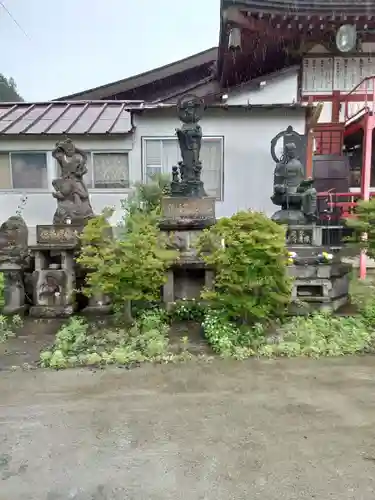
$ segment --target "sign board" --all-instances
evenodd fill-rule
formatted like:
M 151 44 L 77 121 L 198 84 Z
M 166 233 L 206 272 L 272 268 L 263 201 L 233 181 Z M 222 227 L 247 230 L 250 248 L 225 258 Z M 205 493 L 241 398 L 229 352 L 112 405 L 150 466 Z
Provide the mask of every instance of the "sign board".
M 63 244 L 77 244 L 79 235 L 84 228 L 80 226 L 66 225 L 38 225 L 36 228 L 37 244 L 50 244 L 54 245 Z

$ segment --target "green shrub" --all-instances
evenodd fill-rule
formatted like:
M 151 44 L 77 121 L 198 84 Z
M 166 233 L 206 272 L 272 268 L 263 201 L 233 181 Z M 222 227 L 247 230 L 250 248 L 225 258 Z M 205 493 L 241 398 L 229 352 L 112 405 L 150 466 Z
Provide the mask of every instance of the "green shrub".
M 145 313 L 129 328 L 124 329 L 120 327 L 107 329 L 102 326 L 90 326 L 84 319 L 73 317 L 60 329 L 56 335 L 55 341 L 51 349 L 42 352 L 40 356 L 40 366 L 58 369 L 80 366 L 99 366 L 111 364 L 124 365 L 136 362 L 151 361 L 162 361 L 169 356 L 168 326 L 165 320 L 165 315 L 160 311 L 154 310 Z
M 1 271 L 0 276 L 0 311 L 4 306 L 4 275 Z
M 245 324 L 251 327 L 258 323 L 265 323 L 275 318 L 282 318 L 286 310 L 286 306 L 290 300 L 291 283 L 286 274 L 287 254 L 285 243 L 285 229 L 271 220 L 262 213 L 242 211 L 229 218 L 222 218 L 212 227 L 204 231 L 197 244 L 198 252 L 208 266 L 213 267 L 215 272 L 214 290 L 206 290 L 203 295 L 204 299 L 209 301 L 213 308 L 225 312 L 229 320 Z
M 206 307 L 199 301 L 193 299 L 191 300 L 179 300 L 172 304 L 168 314 L 171 321 L 190 321 L 201 322 L 204 320 L 206 309 Z
M 85 228 L 81 236 L 82 247 L 78 261 L 87 271 L 86 284 L 83 292 L 89 296 L 99 293 L 109 296 L 116 309 L 126 311 L 128 320 L 131 321 L 130 307 L 131 301 L 160 301 L 160 291 L 166 279 L 166 271 L 178 256 L 178 252 L 167 249 L 167 240 L 161 233 L 158 226 L 159 216 L 158 209 L 163 191 L 158 184 L 151 184 L 146 186 L 138 185 L 134 194 L 123 206 L 125 212 L 120 228 L 120 237 L 116 239 L 110 237 L 111 228 L 107 218 L 112 213 L 107 211 L 100 216 L 92 219 Z M 155 186 L 156 193 L 152 191 L 152 186 Z M 151 199 L 145 199 L 146 193 Z
M 23 319 L 18 315 L 13 316 L 11 317 L 7 317 L 3 315 L 0 315 L 0 342 L 5 342 L 16 335 L 16 330 L 23 326 Z
M 355 209 L 356 217 L 352 218 L 346 220 L 346 225 L 353 230 L 352 237 L 349 239 L 352 246 L 366 250 L 367 254 L 374 259 L 375 257 L 375 198 L 373 198 L 368 201 L 360 201 Z M 364 233 L 366 233 L 366 237 L 364 237 Z

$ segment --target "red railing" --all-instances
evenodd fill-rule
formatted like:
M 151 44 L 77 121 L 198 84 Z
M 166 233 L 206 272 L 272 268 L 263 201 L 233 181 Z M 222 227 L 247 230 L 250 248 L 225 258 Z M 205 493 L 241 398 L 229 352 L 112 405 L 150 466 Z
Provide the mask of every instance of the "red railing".
M 345 122 L 367 112 L 374 112 L 375 108 L 375 75 L 364 78 L 356 87 L 354 87 L 350 92 L 346 94 L 342 100 L 344 106 L 345 118 Z
M 358 203 L 362 198 L 361 193 L 348 192 L 344 193 L 337 193 L 333 190 L 330 191 L 317 193 L 319 217 L 321 220 L 332 219 L 343 219 L 355 217 L 355 209 Z M 370 193 L 370 198 L 375 197 L 375 192 Z

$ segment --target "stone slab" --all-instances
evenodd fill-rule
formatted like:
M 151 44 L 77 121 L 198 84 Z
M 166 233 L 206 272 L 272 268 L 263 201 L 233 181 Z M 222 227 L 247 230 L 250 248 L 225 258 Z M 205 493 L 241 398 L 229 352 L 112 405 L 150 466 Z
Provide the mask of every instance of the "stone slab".
M 181 228 L 191 228 L 200 229 L 215 224 L 215 198 L 206 197 L 202 198 L 170 197 L 166 197 L 162 199 L 162 220 L 160 224 L 160 229 Z
M 67 225 L 37 225 L 36 228 L 36 236 L 37 244 L 48 245 L 55 245 L 78 244 L 79 240 L 79 234 L 83 231 L 83 226 Z
M 313 225 L 288 225 L 286 232 L 286 244 L 290 246 L 290 245 L 297 246 L 301 245 L 306 246 L 306 245 L 313 246 L 322 246 L 322 228 L 318 226 Z

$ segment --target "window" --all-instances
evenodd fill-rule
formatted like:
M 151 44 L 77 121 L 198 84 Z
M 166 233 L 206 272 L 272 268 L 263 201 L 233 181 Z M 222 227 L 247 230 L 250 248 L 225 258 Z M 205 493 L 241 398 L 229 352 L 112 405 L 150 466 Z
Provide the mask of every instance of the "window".
M 173 166 L 178 164 L 181 159 L 177 138 L 143 138 L 142 144 L 143 152 L 143 176 L 146 181 L 155 173 L 171 173 Z M 223 137 L 203 137 L 202 142 L 200 157 L 202 164 L 202 177 L 207 194 L 221 201 L 223 190 Z
M 48 189 L 47 162 L 46 153 L 36 152 L 12 152 L 8 153 L 0 153 L 0 189 Z
M 129 168 L 128 153 L 120 152 L 92 152 L 87 154 L 87 173 L 84 177 L 84 180 L 88 188 L 107 189 L 120 189 L 129 188 Z

